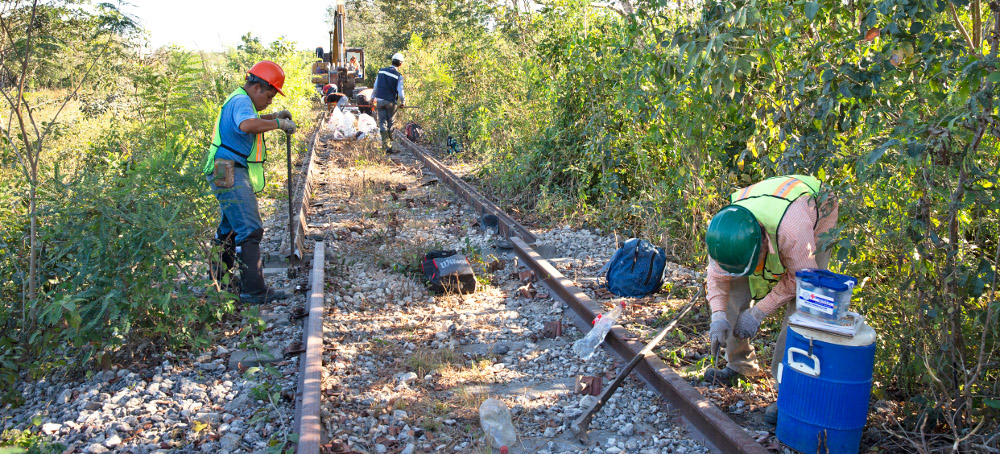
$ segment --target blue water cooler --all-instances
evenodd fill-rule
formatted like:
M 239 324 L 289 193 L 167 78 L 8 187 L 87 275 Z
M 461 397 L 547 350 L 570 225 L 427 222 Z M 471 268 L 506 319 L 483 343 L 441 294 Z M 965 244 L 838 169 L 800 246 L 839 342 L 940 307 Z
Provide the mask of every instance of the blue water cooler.
M 852 339 L 796 326 L 788 326 L 785 355 L 778 371 L 778 416 L 776 434 L 780 442 L 802 453 L 820 452 L 834 454 L 857 453 L 867 418 L 874 362 L 876 333 L 865 323 Z

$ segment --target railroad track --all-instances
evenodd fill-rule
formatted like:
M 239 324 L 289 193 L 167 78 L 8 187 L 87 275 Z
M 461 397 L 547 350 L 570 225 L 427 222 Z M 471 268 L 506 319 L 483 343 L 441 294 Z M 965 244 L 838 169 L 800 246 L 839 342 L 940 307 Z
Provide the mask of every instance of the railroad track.
M 332 424 L 320 420 L 334 418 L 333 412 L 321 404 L 325 396 L 329 407 L 331 394 L 337 400 L 352 393 L 359 398 L 365 395 L 361 390 L 352 390 L 329 384 L 342 369 L 336 369 L 344 358 L 327 356 L 327 371 L 323 371 L 324 352 L 332 349 L 322 341 L 336 337 L 341 339 L 333 349 L 344 349 L 348 335 L 338 327 L 330 329 L 330 321 L 319 320 L 337 311 L 333 305 L 346 306 L 338 314 L 350 314 L 349 307 L 362 302 L 343 294 L 324 296 L 324 287 L 329 279 L 329 270 L 324 271 L 324 263 L 330 259 L 331 251 L 324 242 L 316 241 L 313 253 L 308 304 L 309 317 L 303 334 L 306 350 L 300 362 L 301 368 L 294 429 L 299 436 L 298 453 L 319 453 L 323 445 L 336 452 L 351 452 L 352 434 L 342 434 L 346 439 L 327 434 Z M 571 310 L 565 313 L 579 331 L 585 333 L 601 307 L 550 262 L 542 257 L 532 246 L 539 239 L 417 145 L 397 133 L 396 143 L 474 210 L 476 215 L 493 214 L 500 218 L 500 235 L 512 241 L 518 261 L 533 271 L 544 291 Z M 649 356 L 632 372 L 653 392 L 679 411 L 697 433 L 695 437 L 705 446 L 716 452 L 764 453 L 769 451 L 657 357 Z M 320 174 L 316 153 L 319 136 L 317 132 L 304 173 L 307 177 L 299 200 L 298 237 L 305 238 L 309 206 Z M 603 344 L 606 351 L 621 361 L 628 362 L 643 346 L 637 336 L 616 325 Z M 387 411 L 372 424 L 371 433 L 379 434 L 383 427 L 393 432 L 399 412 Z M 475 452 L 476 441 L 466 438 L 437 446 L 464 452 Z M 377 443 L 375 451 L 406 452 L 410 447 L 390 441 L 389 448 Z M 342 238 L 343 229 L 333 235 L 331 225 L 324 228 L 326 237 Z M 435 378 L 429 373 L 425 378 L 428 386 Z M 414 343 L 406 343 L 407 353 L 418 355 L 409 347 Z M 328 165 L 334 158 L 330 154 L 325 160 Z M 388 439 L 384 435 L 376 440 Z

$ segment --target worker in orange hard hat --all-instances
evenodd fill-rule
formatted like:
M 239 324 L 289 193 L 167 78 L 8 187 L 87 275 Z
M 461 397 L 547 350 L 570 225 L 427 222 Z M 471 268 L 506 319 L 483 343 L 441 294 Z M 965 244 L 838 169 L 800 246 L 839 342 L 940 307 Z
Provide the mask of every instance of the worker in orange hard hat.
M 214 241 L 223 248 L 221 255 L 212 259 L 211 274 L 222 283 L 238 257 L 241 277 L 239 286 L 230 284 L 230 289 L 240 294 L 241 301 L 246 304 L 259 304 L 287 298 L 289 294 L 268 287 L 264 281 L 260 251 L 263 229 L 255 194 L 263 190 L 265 183 L 263 165 L 267 157 L 262 133 L 279 129 L 291 136 L 297 128 L 288 110 L 262 115 L 258 113 L 270 105 L 276 94 L 282 94 L 285 73 L 278 64 L 270 61 L 260 61 L 247 72 L 244 86 L 233 91 L 224 102 L 217 117 L 212 141 L 203 170 L 220 205 L 221 219 Z

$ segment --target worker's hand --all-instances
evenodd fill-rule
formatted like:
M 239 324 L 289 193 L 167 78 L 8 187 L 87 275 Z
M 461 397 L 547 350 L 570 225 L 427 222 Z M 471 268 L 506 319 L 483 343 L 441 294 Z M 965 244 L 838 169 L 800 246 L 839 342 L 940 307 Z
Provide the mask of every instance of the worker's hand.
M 731 326 L 726 317 L 726 313 L 723 311 L 717 311 L 712 314 L 712 320 L 710 326 L 710 337 L 712 356 L 714 357 L 718 355 L 720 347 L 726 348 L 727 339 L 731 330 Z
M 274 118 L 277 119 L 286 119 L 291 120 L 292 118 L 290 111 L 286 110 L 282 110 L 274 114 Z
M 734 336 L 743 339 L 748 339 L 752 337 L 756 334 L 763 319 L 766 315 L 755 306 L 741 312 L 737 319 L 734 331 Z
M 278 125 L 279 125 L 279 129 L 283 130 L 287 134 L 293 134 L 296 132 L 297 126 L 292 120 L 288 119 L 277 119 Z

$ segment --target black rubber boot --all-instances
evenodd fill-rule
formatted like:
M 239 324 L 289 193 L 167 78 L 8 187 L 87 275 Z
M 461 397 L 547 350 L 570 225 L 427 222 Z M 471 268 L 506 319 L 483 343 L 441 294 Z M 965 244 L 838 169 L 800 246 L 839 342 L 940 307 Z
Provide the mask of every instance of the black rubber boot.
M 258 230 L 253 234 L 237 248 L 237 255 L 240 260 L 241 281 L 240 300 L 245 304 L 263 304 L 285 299 L 289 297 L 288 293 L 268 287 L 264 278 L 259 242 L 263 232 Z
M 778 407 L 776 403 L 772 403 L 766 408 L 764 413 L 763 420 L 768 424 L 772 425 L 776 425 L 779 411 Z
M 742 375 L 738 372 L 728 366 L 723 369 L 711 368 L 706 372 L 703 378 L 703 381 L 713 384 L 717 384 L 726 386 L 730 386 Z
M 380 131 L 380 135 L 382 146 L 384 153 L 389 154 L 393 153 L 391 145 L 390 131 Z
M 235 266 L 236 257 L 235 232 L 231 232 L 222 238 L 217 238 L 213 240 L 214 244 L 222 248 L 218 256 L 213 256 L 210 262 L 210 277 L 214 279 L 224 289 L 232 293 L 239 293 L 240 285 L 240 278 L 234 274 L 230 273 L 231 269 Z M 223 283 L 224 279 L 228 274 L 229 280 L 228 284 Z

